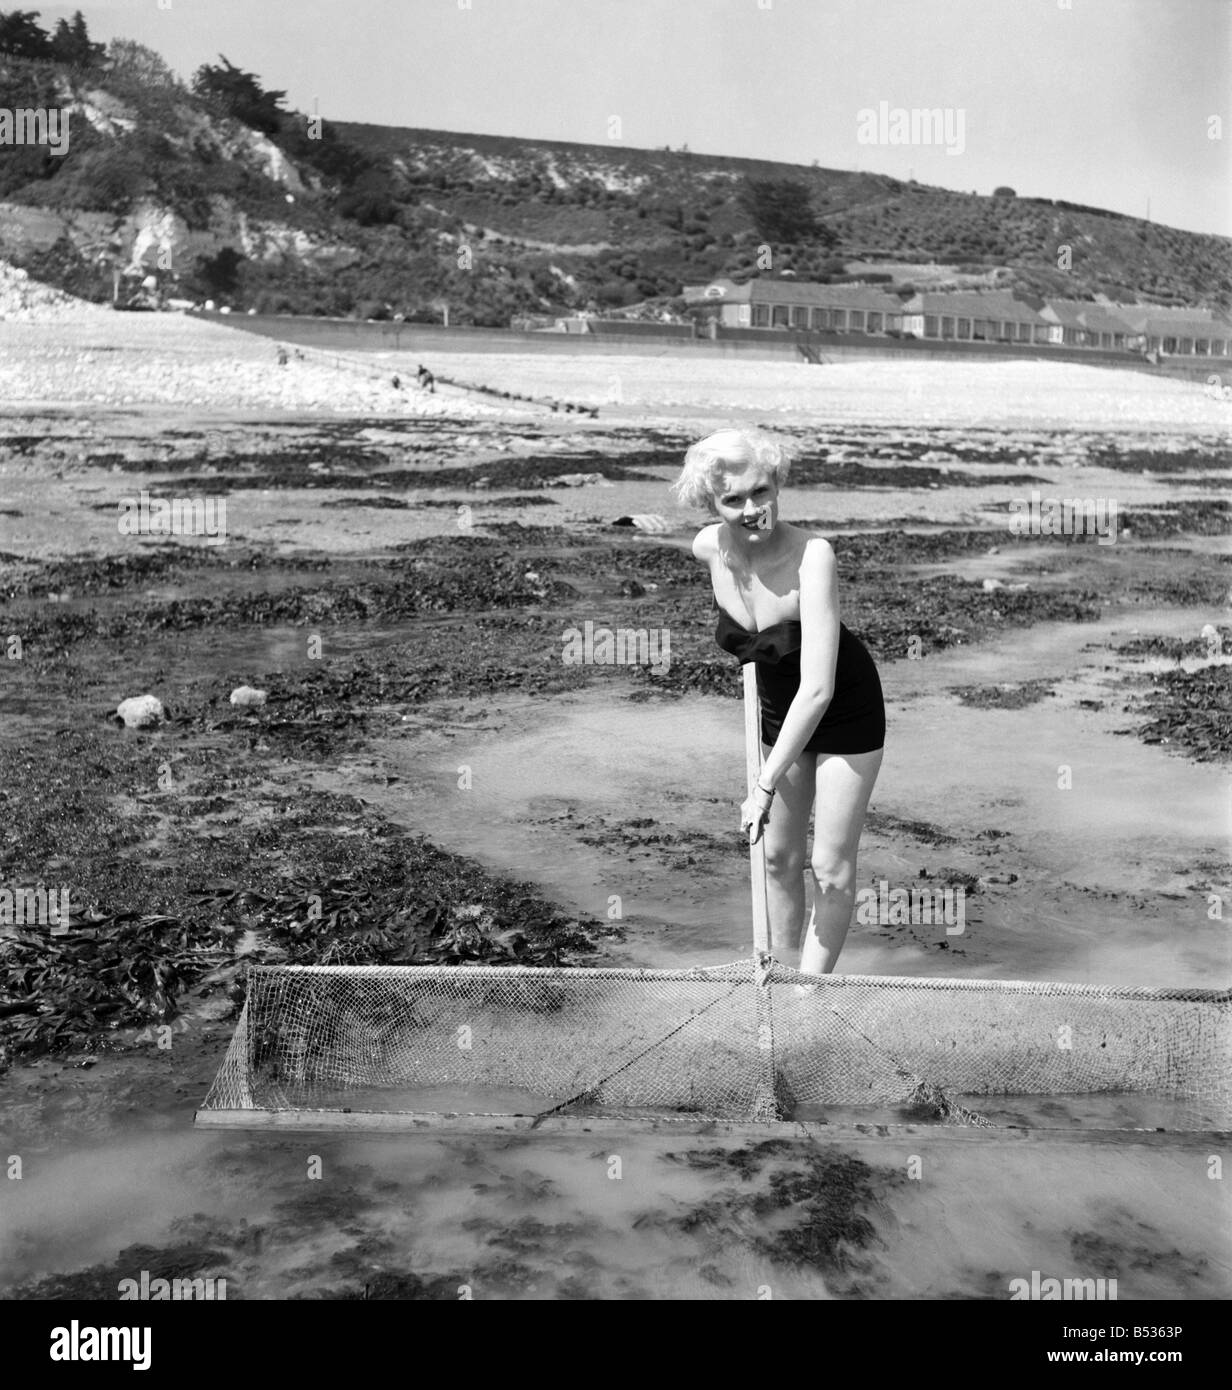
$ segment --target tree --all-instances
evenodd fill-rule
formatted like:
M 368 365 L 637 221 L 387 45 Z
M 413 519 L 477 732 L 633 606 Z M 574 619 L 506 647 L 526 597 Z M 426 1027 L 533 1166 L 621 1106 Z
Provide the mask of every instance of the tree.
M 71 23 L 60 18 L 50 42 L 52 60 L 83 70 L 97 67 L 103 60 L 106 51 L 105 44 L 91 42 L 82 12 L 78 10 L 74 13 Z
M 741 203 L 752 219 L 758 233 L 765 241 L 787 243 L 812 240 L 827 248 L 836 244 L 838 238 L 829 227 L 818 223 L 811 202 L 808 188 L 803 184 L 790 180 L 765 180 L 746 178 L 740 196 Z
M 993 190 L 993 198 L 1013 198 L 1017 196 L 1015 190 L 1007 186 L 1000 186 Z
M 234 296 L 239 287 L 239 270 L 244 260 L 243 256 L 230 246 L 224 246 L 214 257 L 198 256 L 193 269 L 192 282 L 209 296 L 226 299 Z
M 386 225 L 395 221 L 398 215 L 398 206 L 386 193 L 387 179 L 375 170 L 367 170 L 357 178 L 348 190 L 338 199 L 337 210 L 339 214 L 364 226 Z
M 39 60 L 49 59 L 52 55 L 52 45 L 49 36 L 37 23 L 38 12 L 16 10 L 7 14 L 0 13 L 0 51 L 16 57 Z
M 138 42 L 122 39 L 112 39 L 107 51 L 107 60 L 110 71 L 116 77 L 128 79 L 148 87 L 181 87 L 180 80 L 159 54 Z
M 242 71 L 220 54 L 222 66 L 202 65 L 193 76 L 192 89 L 199 96 L 217 102 L 225 112 L 246 125 L 267 135 L 274 135 L 280 131 L 285 113 L 281 105 L 286 95 L 286 91 L 264 91 L 256 75 Z

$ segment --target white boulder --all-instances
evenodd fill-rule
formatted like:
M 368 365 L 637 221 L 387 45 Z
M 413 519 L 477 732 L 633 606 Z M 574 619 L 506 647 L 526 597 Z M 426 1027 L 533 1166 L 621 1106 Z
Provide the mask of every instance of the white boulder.
M 230 695 L 230 703 L 235 706 L 244 707 L 260 707 L 266 703 L 268 692 L 245 685 L 233 690 Z
M 116 710 L 116 715 L 127 728 L 145 728 L 157 726 L 165 717 L 164 707 L 158 699 L 150 695 L 145 695 L 138 697 L 131 697 L 121 701 Z

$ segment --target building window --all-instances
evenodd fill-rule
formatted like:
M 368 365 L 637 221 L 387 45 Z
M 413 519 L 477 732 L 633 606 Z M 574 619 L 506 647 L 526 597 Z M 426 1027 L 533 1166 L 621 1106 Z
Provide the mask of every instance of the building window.
M 752 307 L 752 326 L 757 327 L 766 327 L 769 323 L 769 310 L 767 305 L 763 304 L 754 304 Z
M 1019 342 L 1029 342 L 1031 339 L 1031 325 L 1026 322 L 1020 322 L 1017 326 L 1017 337 Z
M 815 308 L 811 311 L 811 319 L 813 329 L 818 330 L 824 329 L 827 325 L 827 311 L 823 309 Z
M 950 340 L 954 339 L 954 318 L 950 316 L 943 316 L 940 321 L 941 335 L 941 339 Z
M 772 307 L 772 318 L 771 322 L 773 327 L 784 327 L 788 326 L 788 306 L 784 305 L 776 305 Z
M 845 331 L 847 326 L 847 311 L 844 309 L 834 309 L 831 311 L 832 323 L 832 327 L 836 330 L 841 331 Z
M 1177 340 L 1175 337 L 1165 336 L 1162 340 L 1162 351 L 1167 354 L 1175 354 L 1177 351 Z
M 1193 352 L 1193 340 L 1188 338 L 1180 338 L 1178 341 L 1178 353 L 1185 355 L 1191 355 Z
M 972 329 L 971 320 L 966 318 L 958 318 L 956 321 L 956 335 L 959 340 L 969 340 L 972 335 Z
M 1002 322 L 1000 328 L 1000 336 L 1002 340 L 1012 341 L 1013 337 L 1013 325 L 1008 322 Z
M 868 322 L 867 326 L 870 333 L 879 333 L 883 331 L 883 313 L 875 312 L 870 311 L 868 315 Z
M 924 338 L 936 338 L 938 335 L 938 316 L 925 314 L 924 319 Z
M 865 326 L 865 311 L 853 310 L 849 312 L 849 327 L 855 331 L 863 331 Z
M 793 327 L 802 328 L 807 328 L 808 311 L 806 307 L 800 306 L 793 306 L 791 310 L 791 323 Z
M 1196 355 L 1209 355 L 1210 345 L 1209 340 L 1203 339 L 1197 339 L 1195 342 L 1195 351 Z

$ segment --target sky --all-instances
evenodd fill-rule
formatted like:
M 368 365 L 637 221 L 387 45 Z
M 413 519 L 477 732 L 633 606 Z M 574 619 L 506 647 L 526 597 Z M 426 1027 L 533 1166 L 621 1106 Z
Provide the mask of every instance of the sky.
M 968 192 L 1008 185 L 1022 195 L 1061 198 L 1145 217 L 1188 230 L 1232 235 L 1232 0 L 88 0 L 80 5 L 94 39 L 132 38 L 156 50 L 184 77 L 220 54 L 287 95 L 287 105 L 331 119 L 464 132 L 693 151 L 880 172 Z M 951 117 L 945 142 L 889 144 L 890 124 L 861 127 L 861 111 L 878 111 L 938 109 Z M 41 6 L 44 27 L 79 6 Z

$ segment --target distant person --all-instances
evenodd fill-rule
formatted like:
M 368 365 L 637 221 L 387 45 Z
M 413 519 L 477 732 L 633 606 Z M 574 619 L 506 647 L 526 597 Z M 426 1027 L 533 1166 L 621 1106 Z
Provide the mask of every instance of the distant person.
M 854 907 L 858 848 L 867 806 L 884 756 L 885 711 L 878 671 L 865 646 L 840 622 L 835 555 L 828 541 L 779 518 L 779 490 L 790 466 L 781 445 L 771 436 L 727 428 L 691 446 L 673 490 L 682 503 L 706 507 L 717 520 L 694 537 L 693 555 L 708 566 L 718 614 L 716 642 L 742 662 L 756 662 L 764 761 L 757 784 L 741 808 L 741 824 L 754 844 L 764 834 L 771 953 L 780 959 L 799 948 L 798 970 L 812 974 L 831 973 L 845 941 Z M 805 930 L 805 866 L 810 810 L 815 820 L 811 866 L 815 888 L 813 917 Z
M 435 378 L 431 372 L 423 364 L 419 364 L 416 376 L 420 387 L 427 390 L 432 393 L 435 393 Z
M 288 363 L 289 359 L 285 348 L 280 347 L 277 354 L 278 360 L 278 364 L 285 367 Z
M 401 381 L 399 375 L 395 374 L 392 379 L 392 385 L 395 390 L 401 390 Z

